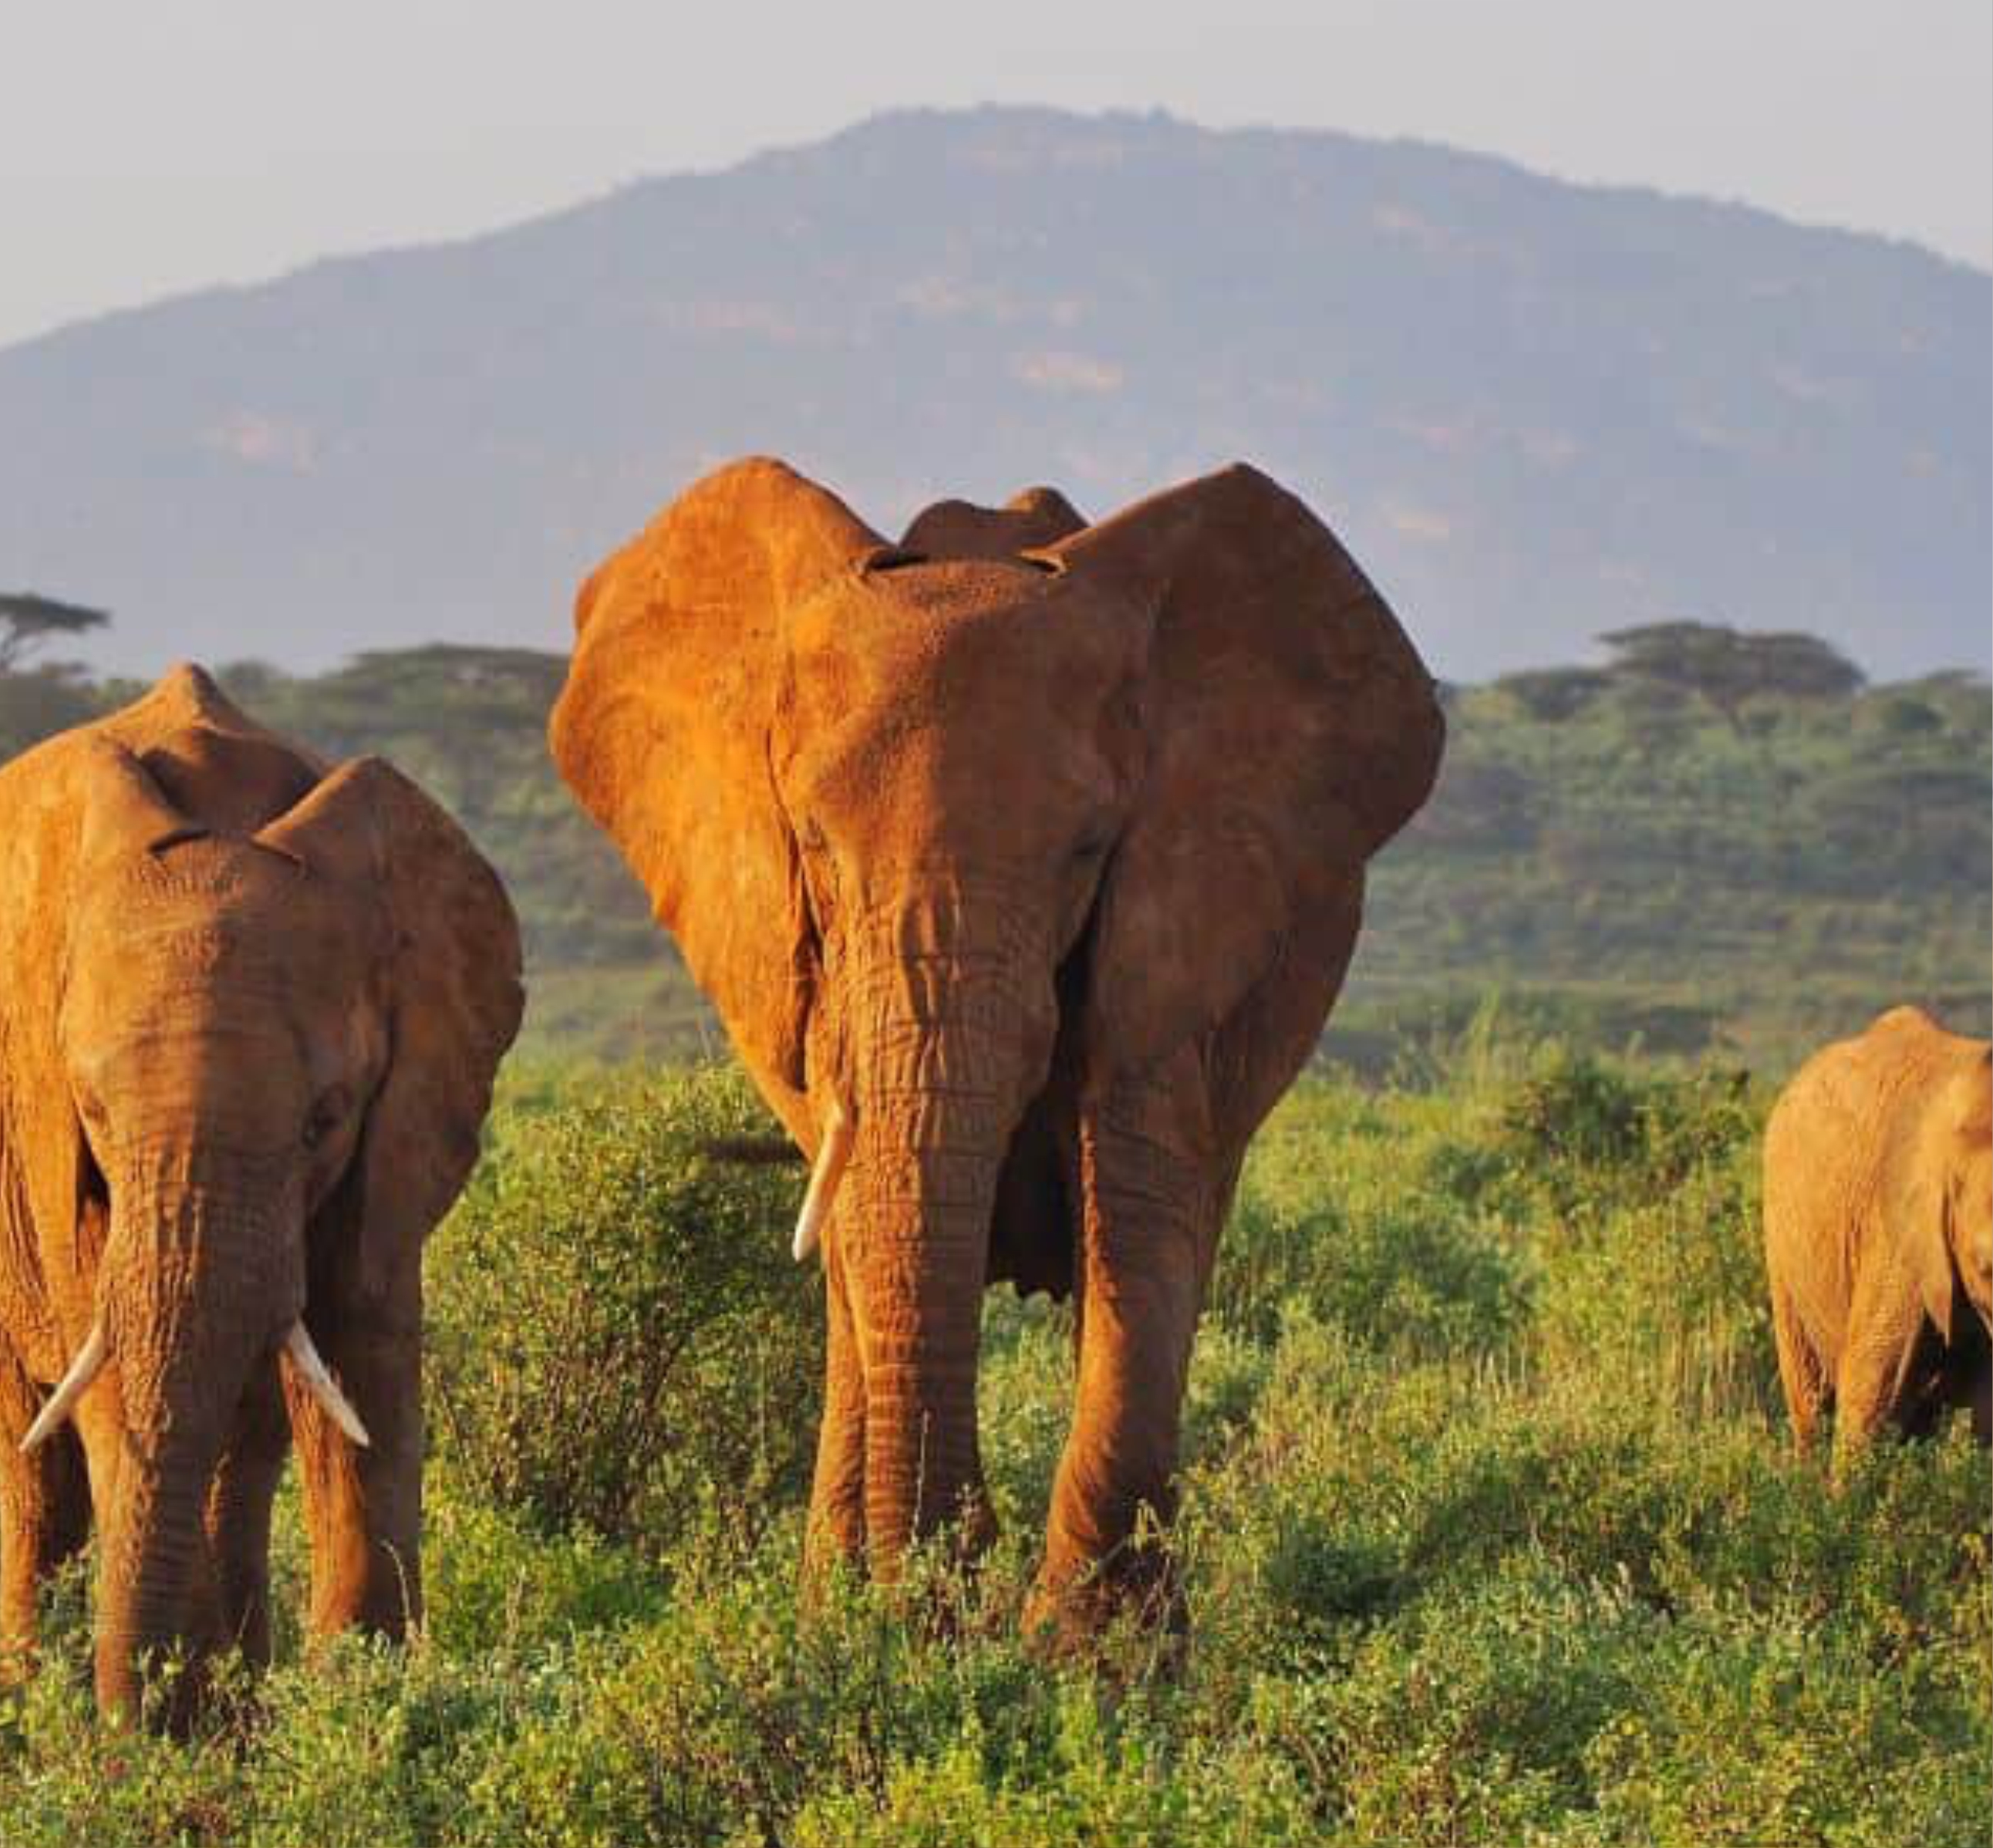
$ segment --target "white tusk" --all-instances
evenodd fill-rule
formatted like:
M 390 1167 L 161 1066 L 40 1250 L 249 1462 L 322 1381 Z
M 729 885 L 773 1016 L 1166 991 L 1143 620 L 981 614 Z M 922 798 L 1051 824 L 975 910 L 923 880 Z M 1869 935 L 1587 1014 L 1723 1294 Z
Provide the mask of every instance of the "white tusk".
M 798 1263 L 806 1261 L 817 1249 L 855 1139 L 854 1126 L 841 1105 L 834 1097 L 830 1103 L 822 1139 L 796 1226 L 792 1247 L 794 1257 Z
M 32 1453 L 52 1435 L 68 1416 L 73 1406 L 96 1378 L 109 1358 L 108 1344 L 101 1322 L 94 1323 L 69 1368 L 19 1443 L 22 1453 Z
M 371 1441 L 359 1416 L 333 1380 L 300 1317 L 292 1324 L 283 1344 L 302 1382 L 332 1420 L 357 1445 L 367 1448 Z

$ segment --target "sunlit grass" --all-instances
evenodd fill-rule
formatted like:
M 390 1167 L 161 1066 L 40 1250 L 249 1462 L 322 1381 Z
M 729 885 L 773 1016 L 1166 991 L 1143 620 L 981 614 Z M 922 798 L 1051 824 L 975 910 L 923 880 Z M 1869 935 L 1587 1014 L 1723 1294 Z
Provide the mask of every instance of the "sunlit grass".
M 1249 1160 L 1191 1380 L 1180 1554 L 1195 1628 L 1184 1651 L 1133 1633 L 1110 1639 L 1099 1666 L 1038 1659 L 1015 1629 L 1072 1390 L 1066 1312 L 992 1294 L 982 1392 L 986 1457 L 1005 1538 L 971 1580 L 955 1583 L 944 1631 L 902 1620 L 908 1604 L 843 1584 L 804 1615 L 795 1590 L 809 1395 L 788 1392 L 744 1443 L 730 1341 L 791 1344 L 814 1378 L 814 1313 L 779 1259 L 798 1172 L 688 1160 L 692 1140 L 756 1120 L 737 1079 L 541 1071 L 514 1081 L 484 1175 L 433 1253 L 439 1414 L 433 1423 L 426 1633 L 399 1652 L 350 1640 L 309 1655 L 286 1621 L 279 1669 L 190 1744 L 100 1734 L 87 1714 L 81 1583 L 59 1588 L 43 1675 L 0 1702 L 0 1843 L 303 1844 L 991 1843 L 1861 1844 L 1978 1843 L 1993 1808 L 1993 1637 L 1988 1460 L 1956 1427 L 1940 1443 L 1882 1450 L 1838 1494 L 1785 1447 L 1762 1300 L 1752 1180 L 1760 1096 L 1720 1074 L 1663 1077 L 1494 1041 L 1455 1061 L 1446 1086 L 1375 1092 L 1311 1081 L 1284 1104 Z M 632 1447 L 614 1420 L 534 1419 L 533 1381 L 567 1406 L 553 1313 L 614 1396 L 643 1391 L 641 1341 L 674 1327 L 696 1362 L 658 1389 L 672 1443 Z M 279 1582 L 296 1597 L 305 1566 L 289 1505 L 277 1548 Z M 614 1534 L 578 1525 L 562 1498 L 617 1515 Z

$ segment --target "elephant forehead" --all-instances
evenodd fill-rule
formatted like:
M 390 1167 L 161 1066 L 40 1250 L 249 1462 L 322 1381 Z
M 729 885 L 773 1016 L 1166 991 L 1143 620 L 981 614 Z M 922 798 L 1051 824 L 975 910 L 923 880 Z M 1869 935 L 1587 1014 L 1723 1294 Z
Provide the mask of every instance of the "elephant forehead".
M 900 678 L 942 663 L 988 675 L 1120 677 L 1133 670 L 1147 647 L 1151 614 L 1106 586 L 1072 579 L 1017 563 L 915 558 L 860 568 L 833 581 L 798 610 L 788 629 L 791 647 L 799 661 L 859 655 Z
M 97 886 L 94 895 L 101 902 L 128 907 L 136 914 L 160 907 L 183 904 L 214 906 L 258 897 L 274 898 L 296 880 L 302 869 L 281 856 L 240 842 L 206 836 L 176 843 L 163 850 L 136 852 L 119 863 L 111 876 Z
M 166 970 L 183 979 L 227 969 L 248 974 L 306 968 L 322 974 L 346 952 L 364 951 L 370 944 L 369 920 L 292 859 L 239 841 L 200 840 L 176 845 L 163 853 L 137 853 L 87 893 L 78 914 L 72 951 L 107 962 L 110 972 Z

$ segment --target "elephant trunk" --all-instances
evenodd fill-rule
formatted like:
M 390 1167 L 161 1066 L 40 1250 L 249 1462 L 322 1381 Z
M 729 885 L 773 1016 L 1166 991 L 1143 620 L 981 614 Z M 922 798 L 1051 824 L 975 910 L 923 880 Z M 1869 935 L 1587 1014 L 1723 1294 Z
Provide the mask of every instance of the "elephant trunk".
M 241 1207 L 242 1190 L 179 1186 L 121 1192 L 114 1182 L 112 1225 L 98 1284 L 101 1320 L 116 1372 L 125 1434 L 102 1527 L 94 1675 L 101 1709 L 128 1720 L 139 1714 L 147 1668 L 177 1649 L 195 1659 L 215 1641 L 216 1593 L 203 1517 L 216 1470 L 255 1368 L 265 1361 L 303 1300 L 301 1232 L 274 1211 Z M 184 1684 L 169 1717 L 177 1723 L 186 1716 L 191 1684 Z
M 976 1380 L 990 1223 L 1008 1127 L 987 1098 L 945 1095 L 863 1105 L 850 1181 L 855 1251 L 847 1251 L 847 1273 L 856 1284 L 866 1398 L 865 1494 L 867 1531 L 875 1571 L 890 1579 L 908 1544 L 958 1517 L 972 1546 L 986 1530 L 976 1419 Z
M 178 1648 L 191 1660 L 206 1639 L 195 1635 L 195 1607 L 210 1569 L 202 1518 L 215 1449 L 182 1439 L 164 1455 L 127 1457 L 119 1472 L 116 1505 L 104 1534 L 95 1649 L 95 1688 L 100 1710 L 108 1717 L 129 1722 L 142 1712 L 145 1680 Z M 177 1691 L 166 1717 L 177 1721 L 187 1710 L 186 1689 Z
M 875 1573 L 890 1579 L 909 1543 L 956 1518 L 971 1549 L 990 1535 L 976 1422 L 981 1309 L 998 1180 L 1014 1128 L 1048 1066 L 1057 1018 L 1049 956 L 998 902 L 973 907 L 958 894 L 901 910 L 888 931 L 860 950 L 850 1024 L 852 1149 L 835 1222 L 853 1302 L 865 1392 L 864 1496 L 867 1545 Z

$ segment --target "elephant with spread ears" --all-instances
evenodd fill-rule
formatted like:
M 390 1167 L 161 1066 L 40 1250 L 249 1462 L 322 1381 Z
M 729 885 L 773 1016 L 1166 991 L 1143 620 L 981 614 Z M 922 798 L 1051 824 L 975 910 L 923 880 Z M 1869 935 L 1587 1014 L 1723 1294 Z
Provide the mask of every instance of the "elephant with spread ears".
M 1904 1006 L 1881 1016 L 1860 1035 L 1824 1047 L 1804 1064 L 1779 1097 L 1768 1121 L 1763 1148 L 1763 1235 L 1779 1372 L 1796 1447 L 1811 1448 L 1824 1409 L 1834 1406 L 1835 1464 L 1842 1467 L 1887 1426 L 1907 1436 L 1929 1431 L 1948 1406 L 1970 1411 L 1980 1443 L 1993 1437 L 1993 1045 L 1947 1031 L 1920 1008 Z
M 1149 1542 L 1171 1513 L 1185 1375 L 1215 1250 L 1249 1136 L 1311 1054 L 1355 944 L 1367 861 L 1424 802 L 1435 777 L 1444 729 L 1434 683 L 1385 603 L 1320 520 L 1264 474 L 1239 465 L 1162 492 L 1094 525 L 1047 488 L 995 509 L 942 502 L 889 545 L 832 494 L 774 459 L 750 459 L 700 480 L 593 574 L 578 596 L 575 657 L 550 725 L 553 756 L 579 800 L 619 843 L 764 1095 L 814 1164 L 795 1238 L 799 1257 L 820 1242 L 827 1301 L 827 1378 L 808 1532 L 812 1566 L 843 1554 L 889 1577 L 908 1543 L 951 1519 L 971 1546 L 990 1532 L 976 1418 L 981 1296 L 994 1279 L 1075 1299 L 1078 1385 L 1030 1621 L 1082 1636 L 1119 1604 L 1177 1607 L 1165 1549 Z
M 497 876 L 443 811 L 384 762 L 362 758 L 330 768 L 246 719 L 199 669 L 181 667 L 125 709 L 41 744 L 0 770 L 0 1645 L 18 1665 L 32 1645 L 37 1580 L 97 1525 L 95 1679 L 101 1706 L 124 1716 L 138 1710 L 149 1663 L 177 1649 L 194 1661 L 235 1641 L 258 1661 L 270 1647 L 267 1553 L 272 1496 L 295 1439 L 311 1541 L 313 1628 L 361 1624 L 394 1635 L 419 1610 L 421 1246 L 474 1163 L 495 1070 L 521 1016 L 520 940 Z M 201 1677 L 185 1675 L 170 1712 L 183 1717 Z

